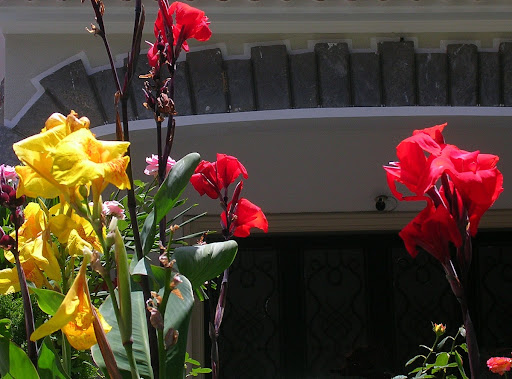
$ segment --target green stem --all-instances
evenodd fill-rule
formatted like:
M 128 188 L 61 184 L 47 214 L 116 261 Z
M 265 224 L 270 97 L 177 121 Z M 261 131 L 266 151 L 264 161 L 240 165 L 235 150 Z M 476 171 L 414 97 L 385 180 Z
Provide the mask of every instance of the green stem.
M 158 345 L 159 359 L 159 379 L 166 379 L 165 355 L 166 349 L 165 351 L 164 338 L 164 334 L 163 330 L 157 330 Z
M 27 284 L 26 277 L 19 258 L 18 242 L 19 238 L 18 233 L 19 227 L 17 221 L 15 221 L 15 244 L 12 250 L 15 259 L 15 263 L 17 271 L 24 308 L 25 323 L 25 327 L 27 342 L 28 356 L 36 368 L 37 366 L 37 347 L 35 342 L 30 340 L 31 335 L 35 329 L 33 311 Z M 12 210 L 13 217 L 16 218 L 16 214 L 15 210 Z
M 71 347 L 64 332 L 61 332 L 62 336 L 62 343 L 63 367 L 65 371 L 68 376 L 71 376 Z
M 164 342 L 164 330 L 157 330 L 158 339 L 158 343 L 159 365 L 159 379 L 166 379 L 166 371 L 165 364 L 166 366 L 166 361 L 165 357 L 166 353 Z M 165 272 L 165 276 L 164 293 L 162 297 L 162 301 L 158 307 L 161 314 L 165 323 L 165 312 L 171 291 L 170 286 L 172 271 L 170 268 L 167 268 Z
M 422 365 L 422 367 L 426 367 L 425 366 L 429 358 L 432 354 L 436 346 L 439 339 L 439 337 L 437 334 L 433 345 L 425 359 Z

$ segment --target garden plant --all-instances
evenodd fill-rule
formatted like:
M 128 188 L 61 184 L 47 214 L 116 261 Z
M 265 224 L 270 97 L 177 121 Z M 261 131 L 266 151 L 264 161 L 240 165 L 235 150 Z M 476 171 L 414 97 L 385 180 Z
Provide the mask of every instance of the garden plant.
M 103 375 L 113 378 L 177 378 L 211 372 L 214 379 L 220 376 L 218 341 L 228 293 L 229 269 L 239 248 L 233 237 L 247 237 L 253 227 L 268 232 L 268 223 L 262 210 L 242 195 L 244 182 L 249 176 L 245 166 L 235 157 L 220 152 L 212 163 L 204 160 L 194 151 L 176 161 L 171 156 L 179 109 L 175 104 L 175 71 L 178 58 L 189 50 L 187 40 L 207 41 L 211 35 L 208 19 L 203 11 L 183 3 L 158 0 L 159 8 L 147 57 L 151 70 L 140 78 L 135 77 L 146 15 L 141 0 L 134 1 L 135 14 L 132 40 L 123 78 L 119 76 L 113 61 L 104 20 L 105 6 L 101 0 L 90 0 L 96 21 L 88 31 L 103 41 L 117 91 L 113 97 L 116 107 L 116 141 L 101 141 L 95 137 L 88 118 L 72 110 L 66 115 L 56 113 L 50 114 L 40 133 L 13 144 L 13 148 L 21 164 L 15 167 L 0 165 L 0 249 L 0 293 L 10 296 L 23 306 L 25 340 L 13 329 L 11 319 L 0 319 L 0 375 L 7 378 L 71 378 L 77 375 L 75 361 L 88 363 L 90 376 Z M 442 134 L 446 124 L 415 131 L 396 147 L 398 160 L 384 167 L 391 192 L 399 201 L 425 201 L 426 207 L 399 233 L 409 254 L 414 257 L 422 250 L 430 254 L 440 262 L 452 291 L 460 305 L 464 324 L 455 336 L 443 337 L 446 328 L 441 324 L 434 325 L 435 340 L 432 346 L 423 346 L 425 352 L 406 363 L 412 377 L 479 378 L 480 355 L 468 300 L 469 273 L 473 254 L 471 242 L 477 232 L 481 217 L 493 204 L 503 190 L 503 177 L 497 166 L 499 156 L 464 150 L 446 143 Z M 146 159 L 148 183 L 134 179 L 132 169 L 128 105 L 132 90 L 144 91 L 146 107 L 154 113 L 156 153 Z M 182 217 L 194 208 L 181 196 L 188 185 L 220 204 L 221 242 L 205 243 L 209 230 L 184 236 L 180 229 L 202 216 Z M 209 333 L 212 344 L 210 368 L 205 368 L 185 350 L 194 299 L 207 300 L 210 308 Z M 487 362 L 491 372 L 502 375 L 511 369 L 512 358 L 494 357 Z

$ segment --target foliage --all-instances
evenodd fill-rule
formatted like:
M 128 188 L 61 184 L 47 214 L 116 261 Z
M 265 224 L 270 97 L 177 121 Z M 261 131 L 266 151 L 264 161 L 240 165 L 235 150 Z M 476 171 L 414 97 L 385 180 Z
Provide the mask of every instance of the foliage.
M 468 379 L 463 366 L 463 356 L 466 357 L 468 350 L 466 344 L 458 341 L 460 337 L 465 337 L 465 328 L 461 326 L 455 336 L 446 336 L 442 338 L 445 332 L 445 327 L 441 324 L 434 324 L 433 331 L 435 335 L 435 339 L 432 346 L 421 345 L 419 346 L 427 352 L 415 356 L 409 360 L 405 365 L 410 370 L 408 375 L 398 375 L 392 379 L 423 378 L 435 378 L 458 379 L 456 378 Z

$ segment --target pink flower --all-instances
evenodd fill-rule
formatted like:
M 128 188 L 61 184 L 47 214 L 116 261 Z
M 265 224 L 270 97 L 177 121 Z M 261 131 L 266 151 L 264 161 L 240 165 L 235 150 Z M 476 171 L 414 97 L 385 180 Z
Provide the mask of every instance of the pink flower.
M 125 218 L 124 208 L 122 206 L 118 201 L 104 201 L 102 207 L 102 212 L 105 216 L 109 216 L 110 215 L 120 220 L 124 220 Z
M 4 179 L 6 181 L 11 180 L 15 181 L 19 178 L 16 172 L 14 167 L 7 165 L 2 164 L 1 166 L 0 164 L 0 180 Z
M 158 160 L 158 156 L 154 154 L 152 154 L 152 156 L 146 158 L 146 162 L 148 165 L 144 171 L 145 174 L 149 176 L 157 176 L 158 174 L 158 166 L 159 168 Z M 176 161 L 169 157 L 168 156 L 167 163 L 166 174 L 171 170 L 174 165 L 175 165 Z
M 502 376 L 506 371 L 510 371 L 512 364 L 512 358 L 502 357 L 492 357 L 494 358 L 490 358 L 487 362 L 487 365 L 491 372 L 496 373 Z

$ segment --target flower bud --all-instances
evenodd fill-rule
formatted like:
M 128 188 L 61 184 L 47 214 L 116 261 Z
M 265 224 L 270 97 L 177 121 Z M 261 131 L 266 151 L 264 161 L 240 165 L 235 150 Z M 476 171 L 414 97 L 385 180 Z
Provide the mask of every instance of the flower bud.
M 156 308 L 152 308 L 150 312 L 150 321 L 153 327 L 158 330 L 163 330 L 164 326 L 164 321 L 162 316 L 160 312 Z
M 446 333 L 446 326 L 442 324 L 433 324 L 433 330 L 437 337 L 439 337 Z
M 172 328 L 170 328 L 166 334 L 164 339 L 165 347 L 166 350 L 170 347 L 174 346 L 178 342 L 179 332 L 176 330 Z
M 15 240 L 10 236 L 6 234 L 4 234 L 0 239 L 0 247 L 1 247 L 6 250 L 10 250 L 15 243 Z

